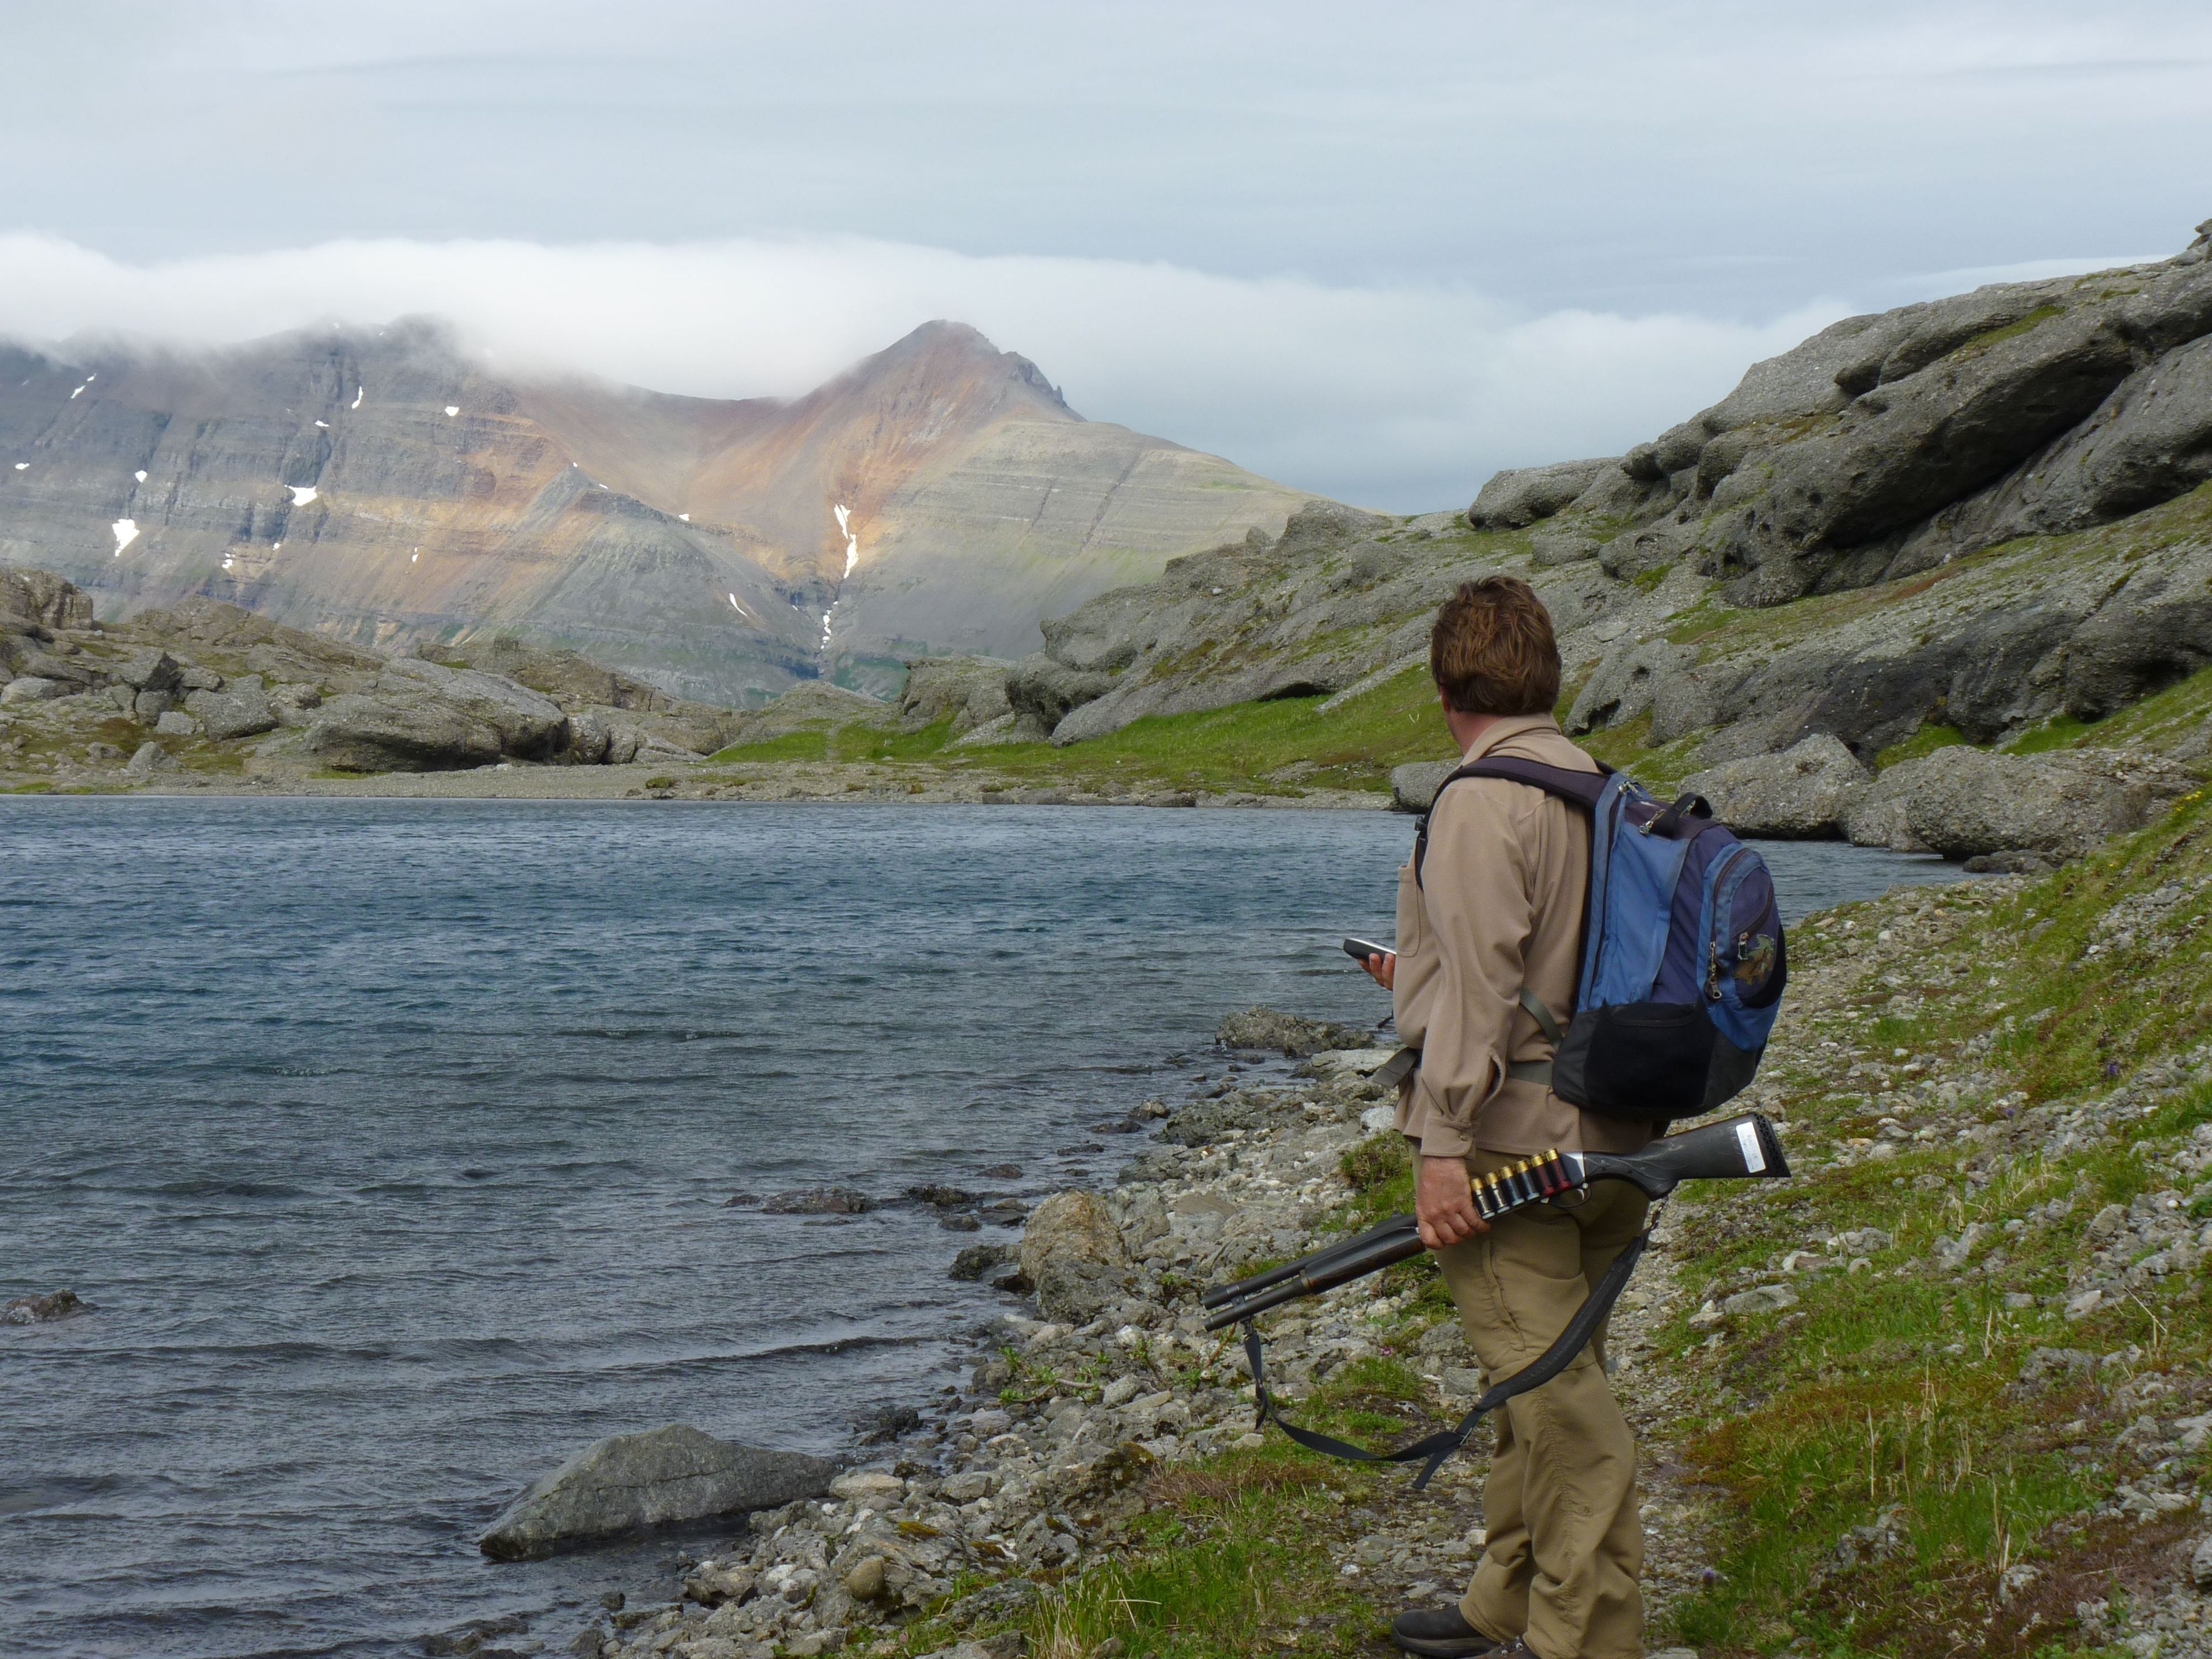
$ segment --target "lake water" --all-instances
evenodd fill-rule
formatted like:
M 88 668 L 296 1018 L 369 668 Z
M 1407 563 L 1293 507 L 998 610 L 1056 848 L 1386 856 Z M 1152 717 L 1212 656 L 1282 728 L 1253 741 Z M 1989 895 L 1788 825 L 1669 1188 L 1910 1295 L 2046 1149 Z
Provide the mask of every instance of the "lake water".
M 1334 947 L 1345 932 L 1383 933 L 1410 823 L 1384 814 L 1085 809 L 80 799 L 0 800 L 0 1298 L 73 1286 L 96 1313 L 0 1334 L 0 1644 L 11 1653 L 398 1654 L 465 1619 L 526 1612 L 537 1638 L 562 1649 L 601 1589 L 658 1588 L 672 1544 L 507 1566 L 482 1560 L 473 1537 L 513 1492 L 595 1437 L 678 1419 L 730 1437 L 828 1452 L 849 1443 L 855 1415 L 945 1385 L 1000 1298 L 945 1276 L 965 1236 L 900 1204 L 836 1224 L 726 1206 L 729 1198 L 836 1182 L 889 1199 L 921 1181 L 1028 1196 L 1115 1170 L 1132 1146 L 1097 1126 L 1207 1066 L 1219 1016 L 1255 1002 L 1372 1022 L 1388 1005 Z M 1769 847 L 1787 913 L 1954 873 L 1932 860 L 1805 843 Z

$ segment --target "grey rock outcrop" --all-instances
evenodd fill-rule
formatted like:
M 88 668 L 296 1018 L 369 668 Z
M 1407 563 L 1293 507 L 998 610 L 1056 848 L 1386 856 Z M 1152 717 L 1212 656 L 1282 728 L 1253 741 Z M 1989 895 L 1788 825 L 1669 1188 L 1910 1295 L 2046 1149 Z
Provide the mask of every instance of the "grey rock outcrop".
M 1464 528 L 1442 537 L 1423 519 L 1406 525 L 1335 503 L 1311 502 L 1292 515 L 1279 540 L 1254 538 L 1170 562 L 1158 581 L 1112 591 L 1042 624 L 1046 649 L 1018 664 L 1008 676 L 1007 694 L 1018 718 L 1008 735 L 1067 744 L 1106 734 L 1143 717 L 1196 712 L 1253 701 L 1347 694 L 1416 660 L 1425 651 L 1435 608 L 1464 580 L 1497 570 L 1498 559 Z M 1614 609 L 1654 608 L 1662 602 L 1645 593 L 1619 594 L 1593 562 L 1583 560 L 1539 575 L 1540 592 L 1570 635 Z
M 286 727 L 304 726 L 324 700 L 321 688 L 311 684 L 288 684 L 276 686 L 269 695 L 270 708 L 279 725 Z
M 167 693 L 180 690 L 183 669 L 167 651 L 155 646 L 136 653 L 117 671 L 118 679 L 141 692 Z
M 1462 763 L 1449 759 L 1440 761 L 1406 763 L 1392 769 L 1389 777 L 1394 807 L 1401 811 L 1418 813 L 1428 811 L 1441 785 Z
M 569 718 L 570 745 L 574 757 L 583 764 L 599 764 L 612 762 L 617 732 L 623 729 L 594 711 L 573 714 Z M 621 757 L 624 761 L 635 753 L 635 734 L 630 732 L 628 752 Z
M 1304 1058 L 1328 1051 L 1365 1048 L 1376 1042 L 1374 1034 L 1364 1028 L 1292 1015 L 1261 1005 L 1224 1017 L 1217 1029 L 1217 1041 L 1226 1048 L 1273 1049 L 1291 1058 Z
M 1116 688 L 1113 674 L 1103 669 L 1075 666 L 1044 653 L 1024 659 L 1010 672 L 1003 685 L 1018 734 L 1033 741 L 1054 737 L 1060 725 L 1076 710 L 1106 696 Z
M 70 695 L 75 688 L 64 682 L 37 675 L 22 675 L 9 680 L 4 688 L 0 688 L 0 703 L 24 703 L 46 701 Z
M 1894 764 L 1877 775 L 1871 785 L 1854 797 L 1838 823 L 1843 836 L 1854 845 L 1881 847 L 1893 851 L 1925 854 L 1932 849 L 1911 831 L 1908 798 L 1918 776 L 1927 769 L 1928 757 Z
M 1684 777 L 1681 790 L 1705 795 L 1717 817 L 1746 836 L 1787 839 L 1826 838 L 1840 835 L 1843 822 L 1856 799 L 1872 785 L 1870 775 L 1845 746 L 1832 736 L 1820 734 L 1804 739 L 1782 753 L 1744 758 Z
M 281 776 L 318 763 L 345 770 L 444 769 L 514 760 L 559 764 L 685 761 L 719 746 L 742 719 L 733 711 L 688 702 L 569 653 L 545 653 L 503 638 L 468 650 L 532 676 L 537 685 L 461 662 L 418 656 L 392 658 L 289 628 L 228 603 L 196 596 L 128 620 L 66 629 L 23 617 L 0 617 L 0 664 L 9 671 L 10 702 L 63 702 L 39 723 L 71 729 L 69 752 L 100 757 L 108 737 L 90 729 L 112 708 L 168 737 L 227 745 L 278 733 L 253 749 L 247 764 L 258 776 Z M 78 590 L 45 572 L 12 572 L 12 592 L 44 617 L 86 615 Z M 178 757 L 165 749 L 125 770 L 134 779 Z M 577 702 L 589 696 L 617 700 L 612 708 Z M 888 718 L 882 705 L 854 698 Z
M 233 683 L 222 691 L 193 690 L 184 699 L 186 710 L 202 722 L 210 738 L 228 740 L 272 731 L 279 725 L 276 713 L 256 675 Z
M 1540 505 L 1566 526 L 1612 525 L 1601 557 L 1620 576 L 1686 557 L 1728 580 L 1736 602 L 1764 605 L 1910 574 L 2016 535 L 2081 529 L 2176 498 L 2212 475 L 2212 266 L 2187 252 L 2173 260 L 2092 276 L 1990 285 L 1967 294 L 1838 322 L 1783 356 L 1754 365 L 1730 396 L 1597 471 L 1581 496 L 1554 506 L 1535 469 L 1499 475 L 1477 500 L 1480 523 L 1526 521 Z
M 92 597 L 62 577 L 46 570 L 14 566 L 0 566 L 0 617 L 52 629 L 79 629 L 89 628 L 94 620 Z
M 428 688 L 445 705 L 494 732 L 497 752 L 524 759 L 546 759 L 567 744 L 568 716 L 554 700 L 497 675 L 404 657 L 392 659 L 378 683 L 377 692 L 403 705 L 421 706 L 415 694 L 415 684 Z
M 1911 526 L 1996 479 L 2045 444 L 2089 416 L 2136 366 L 2131 346 L 2101 307 L 2065 311 L 2052 304 L 2047 319 L 2033 321 L 2045 307 L 2031 307 L 2010 325 L 1995 324 L 1950 345 L 1927 366 L 1867 388 L 1830 430 L 1752 448 L 1711 490 L 1711 512 L 1724 520 L 1706 540 L 1722 559 L 1755 572 L 1743 585 L 1744 596 L 1771 603 L 1807 592 L 1838 562 L 1838 554 Z M 1970 316 L 1929 343 L 1929 349 L 2010 308 Z M 1893 350 L 1877 371 L 1886 374 L 1909 339 Z M 1963 348 L 1987 333 L 1990 343 L 1971 351 Z
M 595 1443 L 527 1489 L 496 1517 L 478 1541 L 483 1554 L 498 1560 L 533 1559 L 656 1528 L 772 1508 L 827 1492 L 836 1467 L 827 1460 L 797 1453 L 772 1451 L 722 1441 L 678 1423 L 641 1433 L 613 1436 Z
M 917 729 L 949 718 L 956 738 L 1012 714 L 1006 680 L 1014 663 L 993 658 L 957 657 L 911 659 L 907 680 L 898 704 L 902 723 Z
M 641 744 L 662 744 L 702 755 L 733 741 L 748 717 L 724 707 L 677 697 L 656 686 L 569 650 L 547 648 L 504 634 L 432 649 L 418 646 L 414 655 L 449 666 L 471 668 L 511 681 L 551 701 L 570 716 L 572 757 L 584 763 L 600 763 L 596 741 L 575 736 L 575 721 L 589 714 L 610 735 L 610 747 L 623 752 L 609 763 L 625 763 Z M 613 733 L 629 732 L 629 745 Z
M 1565 724 L 1576 736 L 1650 716 L 1649 742 L 1656 746 L 1717 727 L 1700 751 L 1708 764 L 1784 749 L 1815 732 L 1829 732 L 1863 757 L 1912 738 L 1925 722 L 1950 726 L 1975 744 L 2002 741 L 2056 714 L 2094 721 L 2212 663 L 2212 544 L 2195 529 L 2191 498 L 2093 534 L 2108 543 L 2052 559 L 2032 539 L 1891 588 L 1881 603 L 1830 612 L 1773 635 L 1715 629 L 1692 642 L 1623 637 L 1583 685 Z
M 495 727 L 432 694 L 409 696 L 404 690 L 378 696 L 344 695 L 325 702 L 306 729 L 303 747 L 307 753 L 337 769 L 368 772 L 463 769 L 494 763 L 501 757 L 500 733 Z
M 125 772 L 136 777 L 144 777 L 157 772 L 176 769 L 178 763 L 159 742 L 149 741 L 141 744 L 125 763 Z
M 1929 538 L 1986 544 L 2017 535 L 2065 533 L 2122 517 L 2180 495 L 2212 477 L 2212 337 L 2197 339 L 2138 369 L 2116 387 L 2096 411 L 1981 501 L 1952 514 L 1933 529 Z
M 1600 458 L 1500 471 L 1484 484 L 1466 515 L 1471 526 L 1477 530 L 1510 530 L 1522 527 L 1553 515 L 1583 495 L 1603 474 L 1619 469 L 1619 458 Z
M 1106 1204 L 1094 1194 L 1075 1190 L 1056 1194 L 1040 1204 L 1026 1222 L 1018 1258 L 1021 1271 L 1035 1287 L 1040 1306 L 1052 1317 L 1079 1325 L 1096 1317 L 1122 1294 L 1129 1263 L 1120 1232 Z
M 1663 696 L 1680 702 L 1687 676 L 1699 660 L 1696 649 L 1662 638 L 1626 641 L 1607 653 L 1577 696 L 1565 725 L 1570 733 L 1581 734 L 1598 727 L 1623 723 L 1655 710 L 1655 705 Z M 1677 707 L 1655 717 L 1655 728 L 1689 730 L 1705 722 L 1697 717 L 1703 710 Z
M 2179 769 L 2134 765 L 2108 756 L 2067 753 L 2028 757 L 2007 756 L 1960 745 L 1942 750 L 1923 760 L 1904 796 L 1905 820 L 1914 836 L 1935 850 L 1954 859 L 2012 850 L 2033 850 L 2063 858 L 2079 856 L 2110 836 L 2141 827 L 2195 781 Z
M 71 1290 L 66 1289 L 46 1294 L 23 1297 L 10 1300 L 0 1310 L 0 1324 L 21 1325 L 52 1322 L 91 1310 L 92 1304 L 86 1303 Z

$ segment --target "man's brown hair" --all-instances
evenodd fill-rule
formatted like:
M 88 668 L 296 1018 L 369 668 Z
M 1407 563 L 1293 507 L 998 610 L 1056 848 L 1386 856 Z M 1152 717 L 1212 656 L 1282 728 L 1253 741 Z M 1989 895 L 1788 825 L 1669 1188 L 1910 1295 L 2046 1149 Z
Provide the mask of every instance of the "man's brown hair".
M 1431 677 L 1452 708 L 1462 713 L 1498 715 L 1550 714 L 1557 704 L 1561 680 L 1561 662 L 1549 613 L 1529 585 L 1512 576 L 1495 575 L 1463 584 L 1440 610 L 1432 631 L 1430 663 Z

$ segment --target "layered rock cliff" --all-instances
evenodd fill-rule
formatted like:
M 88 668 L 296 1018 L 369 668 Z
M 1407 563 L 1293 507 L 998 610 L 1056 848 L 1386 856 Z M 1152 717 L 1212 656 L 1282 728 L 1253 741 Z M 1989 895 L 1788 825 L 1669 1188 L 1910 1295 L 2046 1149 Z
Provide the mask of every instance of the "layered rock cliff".
M 437 325 L 416 320 L 376 330 L 324 330 L 205 356 L 106 345 L 58 352 L 0 347 L 0 560 L 58 571 L 92 592 L 103 617 L 201 595 L 361 645 L 463 644 L 489 630 L 589 653 L 681 695 L 755 702 L 817 673 L 895 690 L 902 653 L 953 650 L 1018 655 L 1036 645 L 1038 617 L 1158 572 L 1168 558 L 1253 526 L 1276 528 L 1303 497 L 1217 459 L 1074 414 L 1036 366 L 957 324 L 932 323 L 802 399 L 726 402 L 507 375 L 465 355 Z
M 1171 563 L 1158 582 L 1105 594 L 1044 625 L 1046 647 L 1008 677 L 1025 733 L 1066 744 L 1142 717 L 1310 692 L 1352 696 L 1421 660 L 1433 606 L 1462 579 L 1498 569 L 1527 575 L 1553 610 L 1567 663 L 1570 729 L 1665 777 L 1832 737 L 1864 765 L 1923 734 L 1981 744 L 2011 742 L 2057 720 L 2098 722 L 2212 664 L 2212 224 L 2175 259 L 2090 276 L 2008 285 L 1840 323 L 1749 372 L 1730 397 L 1626 454 L 1498 474 L 1466 514 L 1398 521 L 1322 506 L 1298 514 L 1278 543 L 1261 536 Z

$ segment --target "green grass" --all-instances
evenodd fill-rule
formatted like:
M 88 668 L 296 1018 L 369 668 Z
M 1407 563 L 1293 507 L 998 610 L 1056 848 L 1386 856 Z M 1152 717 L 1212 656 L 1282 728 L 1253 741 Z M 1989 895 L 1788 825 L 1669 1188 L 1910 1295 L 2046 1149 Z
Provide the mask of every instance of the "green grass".
M 1876 761 L 1876 770 L 1884 770 L 1902 762 L 1917 759 L 1947 747 L 1966 744 L 1970 742 L 1963 732 L 1953 726 L 1923 721 L 1912 736 L 1881 751 Z
M 2110 1122 L 2107 1137 L 2061 1155 L 1990 1159 L 1978 1143 L 1905 1141 L 1896 1158 L 1825 1169 L 1816 1150 L 1832 1138 L 1872 1135 L 1886 1110 L 1912 1124 L 1927 1109 L 1849 1070 L 1943 1060 L 1947 1077 L 1983 1065 L 1997 1075 L 1968 1107 L 1999 1130 L 2017 1113 L 2083 1099 L 2212 1036 L 2212 950 L 2200 924 L 2212 894 L 2201 891 L 2118 937 L 2107 924 L 2115 905 L 2212 874 L 2212 807 L 2199 790 L 2163 823 L 1989 908 L 1962 894 L 1932 900 L 1966 919 L 1952 945 L 1868 980 L 1861 1009 L 1804 1029 L 1769 1060 L 1802 1170 L 1788 1187 L 1689 1201 L 1681 1225 L 1682 1279 L 1695 1296 L 1773 1279 L 1780 1254 L 1848 1228 L 1880 1227 L 1894 1236 L 1866 1271 L 1797 1278 L 1798 1309 L 1744 1318 L 1718 1347 L 1680 1320 L 1666 1335 L 1667 1363 L 1714 1407 L 1691 1428 L 1685 1451 L 1694 1475 L 1725 1494 L 1717 1582 L 1674 1614 L 1674 1635 L 1701 1650 L 1934 1655 L 1968 1650 L 2016 1656 L 2079 1649 L 2070 1585 L 2088 1571 L 2131 1571 L 2174 1529 L 2113 1529 L 2084 1513 L 2145 1461 L 2112 1443 L 2137 1411 L 2180 1413 L 2212 1354 L 2212 1276 L 2179 1272 L 2075 1322 L 2062 1305 L 2091 1219 L 2102 1206 L 2169 1184 L 2177 1139 L 2212 1118 L 2212 1085 L 2200 1080 L 2154 1109 Z M 2156 1378 L 2167 1398 L 2146 1407 L 2091 1381 L 2026 1393 L 2011 1386 L 2034 1346 L 2118 1352 L 2134 1344 L 2142 1355 L 2105 1380 Z M 1996 1231 L 2002 1265 L 1954 1279 L 1929 1264 L 1934 1243 L 1977 1221 Z M 1793 939 L 1793 955 L 1809 965 L 1842 947 L 1841 919 L 1879 926 L 1879 907 L 1855 906 Z M 1900 1549 L 1891 1559 L 1838 1566 L 1838 1547 L 1892 1509 Z M 2000 1574 L 2024 1562 L 2039 1583 L 2000 1614 L 1993 1597 Z M 2039 1207 L 2072 1198 L 2058 1218 Z
M 1339 1574 L 1336 1562 L 1369 1531 L 1362 1505 L 1404 1503 L 1403 1472 L 1378 1473 L 1321 1457 L 1272 1434 L 1263 1444 L 1156 1469 L 1139 1489 L 1135 1512 L 1115 1526 L 1109 1558 L 1051 1586 L 1029 1607 L 985 1628 L 958 1633 L 939 1618 L 924 1618 L 898 1632 L 896 1652 L 918 1655 L 1008 1628 L 1023 1632 L 1036 1659 L 1097 1659 L 1117 1641 L 1124 1652 L 1161 1659 L 1242 1659 L 1288 1651 L 1346 1653 L 1364 1650 L 1388 1617 L 1357 1579 Z M 1336 1371 L 1297 1404 L 1298 1420 L 1324 1431 L 1376 1445 L 1394 1444 L 1434 1426 L 1436 1402 L 1429 1387 L 1404 1363 L 1373 1355 Z
M 2137 742 L 2154 749 L 2167 749 L 2198 731 L 2212 715 L 2212 667 L 2205 668 L 2100 720 L 2087 721 L 2061 714 L 2003 745 L 2008 753 L 2028 754 L 2093 744 L 2111 747 Z
M 1628 774 L 1656 793 L 1670 793 L 1686 775 L 1698 769 L 1697 756 L 1706 733 L 1700 731 L 1662 745 L 1650 744 L 1651 714 L 1644 713 L 1617 726 L 1601 728 L 1578 739 L 1582 747 L 1602 762 Z
M 862 726 L 795 732 L 768 742 L 728 747 L 710 758 L 720 764 L 803 760 L 943 767 L 972 771 L 1012 787 L 1043 786 L 1112 791 L 1176 789 L 1287 793 L 1314 787 L 1372 790 L 1387 789 L 1389 769 L 1404 761 L 1446 757 L 1451 744 L 1425 669 L 1416 665 L 1324 714 L 1322 696 L 1283 698 L 1186 714 L 1146 717 L 1106 736 L 1059 748 L 1043 743 L 1004 744 L 969 750 L 953 746 L 949 721 L 910 733 Z
M 831 732 L 820 728 L 794 731 L 757 743 L 727 746 L 708 757 L 708 763 L 726 764 L 747 762 L 820 762 L 831 758 Z

